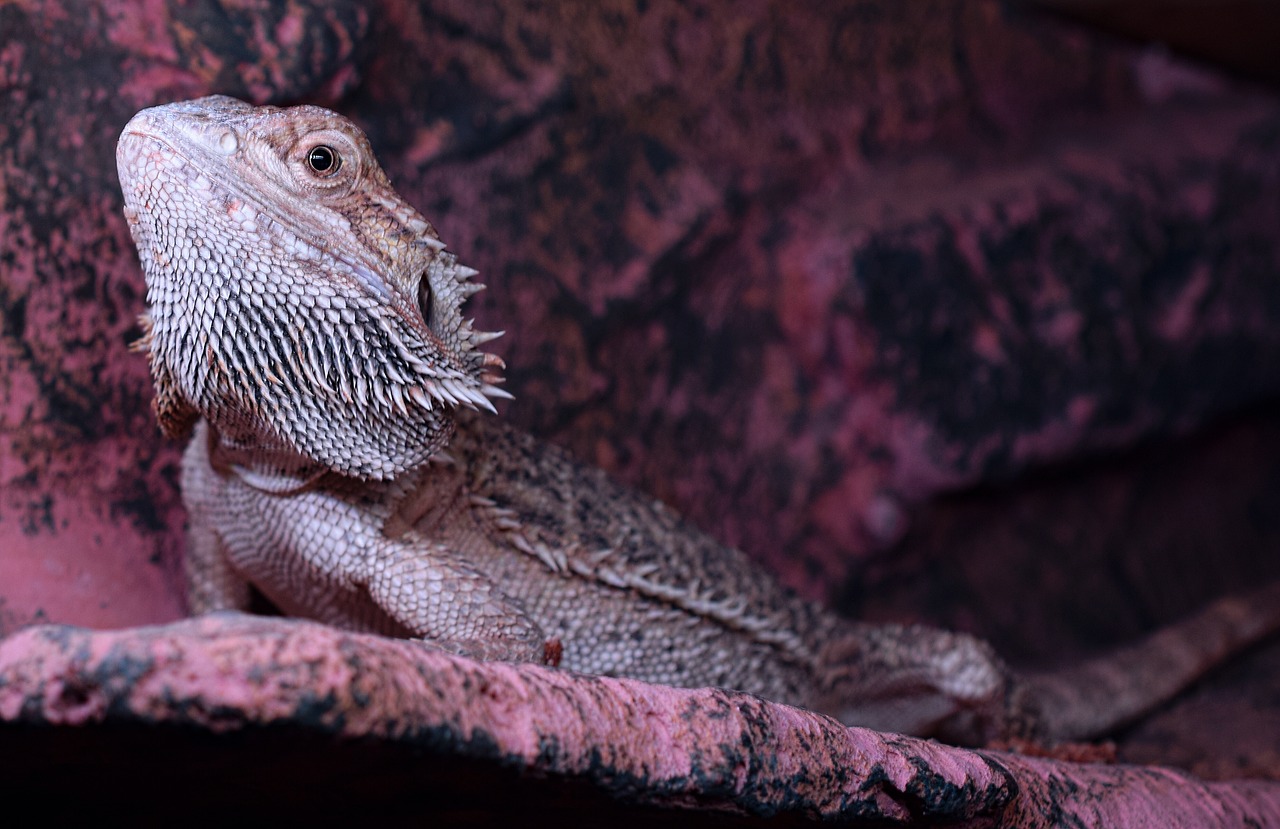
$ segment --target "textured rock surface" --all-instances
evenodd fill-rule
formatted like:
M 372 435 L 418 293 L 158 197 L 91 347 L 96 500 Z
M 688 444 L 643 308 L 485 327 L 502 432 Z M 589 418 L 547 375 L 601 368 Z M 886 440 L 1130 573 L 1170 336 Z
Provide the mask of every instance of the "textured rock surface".
M 183 613 L 178 572 L 183 516 L 174 479 L 178 451 L 155 431 L 144 361 L 129 352 L 143 287 L 122 217 L 112 158 L 116 133 L 138 107 L 218 91 L 264 102 L 317 101 L 353 115 L 368 129 L 393 180 L 492 287 L 475 304 L 484 326 L 504 329 L 515 401 L 503 415 L 676 504 L 705 527 L 758 557 L 810 595 L 831 595 L 858 561 L 843 601 L 865 617 L 929 620 L 982 633 L 1019 662 L 1059 663 L 1152 628 L 1221 593 L 1277 574 L 1280 435 L 1271 412 L 1180 448 L 1168 438 L 1280 388 L 1280 100 L 1137 48 L 988 2 L 859 2 L 800 10 L 784 3 L 608 2 L 598 4 L 396 3 L 57 4 L 22 0 L 0 4 L 0 636 L 41 619 L 104 627 L 173 620 Z M 1272 648 L 1120 741 L 1122 757 L 1180 764 L 1213 776 L 1280 775 L 1274 740 L 1280 660 Z M 323 742 L 304 715 L 298 731 L 244 730 L 235 751 L 181 729 L 156 738 L 217 753 L 231 769 L 259 753 L 304 764 L 322 756 L 391 776 L 382 793 L 404 791 L 387 738 L 368 750 Z M 66 759 L 77 748 L 108 777 L 122 751 L 168 780 L 175 771 L 109 706 L 110 727 L 19 730 L 32 756 Z M 1257 788 L 1200 788 L 1175 775 L 1125 771 L 1121 809 L 1173 788 L 1248 799 Z M 560 776 L 556 793 L 479 760 L 465 769 L 560 807 L 588 794 Z M 998 761 L 1046 805 L 1074 790 L 1049 783 L 1058 766 Z M 1118 461 L 1024 478 L 1029 468 L 1157 439 L 1165 441 Z M 723 778 L 708 777 L 698 803 L 731 797 Z M 432 769 L 464 779 L 444 746 Z M 466 808 L 496 809 L 483 784 Z M 738 771 L 760 781 L 766 751 Z M 564 685 L 569 696 L 629 685 Z M 938 494 L 975 484 L 985 489 L 936 500 Z
M 406 17 L 386 36 L 406 44 L 374 59 L 350 104 L 391 152 L 391 175 L 502 293 L 482 298 L 506 330 L 517 402 L 507 416 L 648 488 L 720 536 L 771 561 L 792 583 L 819 594 L 855 555 L 899 539 L 914 501 L 943 489 L 1010 476 L 1032 464 L 1186 428 L 1209 413 L 1274 390 L 1275 296 L 1262 274 L 1278 269 L 1273 230 L 1280 218 L 1277 102 L 1179 68 L 1033 19 L 1002 16 L 989 4 L 863 4 L 835 12 L 786 12 L 762 4 L 720 12 L 695 4 L 651 6 L 640 18 L 629 4 L 591 14 L 501 17 L 477 7 Z M 493 81 L 492 43 L 455 51 L 458 31 L 492 33 L 518 57 L 521 83 Z M 414 86 L 383 81 L 405 53 L 434 56 L 428 74 L 448 82 Z M 382 119 L 386 112 L 427 113 L 427 127 Z
M 1204 784 L 1179 773 L 1156 769 L 1069 763 L 949 748 L 935 743 L 841 727 L 829 718 L 719 690 L 678 690 L 628 681 L 576 676 L 540 667 L 476 663 L 399 641 L 343 633 L 311 623 L 230 615 L 131 631 L 99 633 L 64 627 L 38 627 L 0 641 L 0 738 L 27 741 L 45 727 L 90 743 L 93 731 L 146 724 L 158 745 L 182 727 L 192 739 L 168 745 L 166 786 L 154 786 L 151 802 L 127 814 L 181 813 L 191 792 L 208 784 L 185 772 L 198 750 L 196 733 L 232 734 L 247 739 L 276 730 L 284 743 L 362 744 L 373 756 L 415 746 L 427 786 L 438 787 L 456 775 L 431 762 L 443 756 L 485 762 L 463 765 L 481 780 L 537 776 L 546 790 L 586 783 L 593 792 L 595 823 L 627 806 L 691 808 L 756 817 L 839 818 L 870 825 L 946 822 L 958 826 L 1043 826 L 1053 822 L 1102 826 L 1193 826 L 1280 821 L 1280 783 Z M 32 803 L 47 797 L 52 757 L 7 755 L 0 762 L 0 789 Z M 303 815 L 335 815 L 318 808 L 365 784 L 359 774 L 305 806 Z M 558 823 L 584 817 L 561 804 L 545 803 L 533 823 Z M 393 813 L 415 797 L 408 788 L 368 807 L 368 814 Z M 292 762 L 315 769 L 315 781 L 333 774 L 332 761 L 321 754 Z M 238 808 L 241 794 L 232 788 L 209 816 Z M 105 764 L 81 758 L 83 772 L 103 773 Z
M 336 102 L 366 125 L 396 183 L 440 226 L 443 236 L 495 286 L 477 306 L 485 324 L 506 328 L 515 402 L 504 415 L 677 504 L 700 524 L 757 555 L 811 595 L 827 593 L 855 557 L 901 538 L 914 503 L 942 489 L 1011 476 L 1029 465 L 1190 427 L 1212 413 L 1277 390 L 1272 366 L 1280 351 L 1274 229 L 1280 219 L 1280 103 L 1270 97 L 988 2 L 896 5 L 864 1 L 832 11 L 669 3 L 518 10 L 476 3 L 268 9 L 107 5 L 64 16 L 18 2 L 2 8 L 0 166 L 5 170 L 0 307 L 4 307 L 0 533 L 4 595 L 7 626 L 40 617 L 102 625 L 173 618 L 181 518 L 172 481 L 176 449 L 153 439 L 144 362 L 125 352 L 143 301 L 109 160 L 116 132 L 137 107 L 216 90 L 256 99 Z
M 354 43 L 368 27 L 358 4 L 298 3 L 279 9 L 208 5 L 119 4 L 22 2 L 0 7 L 0 317 L 0 631 L 40 618 L 108 626 L 176 618 L 183 611 L 176 566 L 183 519 L 175 483 L 177 448 L 156 440 L 148 371 L 126 345 L 141 334 L 135 320 L 144 307 L 144 287 L 124 221 L 114 162 L 114 141 L 133 111 L 156 102 L 204 94 L 213 88 L 256 98 L 331 97 L 351 77 Z

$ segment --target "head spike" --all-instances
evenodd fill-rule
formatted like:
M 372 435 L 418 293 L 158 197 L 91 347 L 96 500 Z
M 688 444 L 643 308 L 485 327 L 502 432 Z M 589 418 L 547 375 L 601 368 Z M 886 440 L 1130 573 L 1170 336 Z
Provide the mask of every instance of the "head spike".
M 430 396 L 421 387 L 413 386 L 408 388 L 408 394 L 419 406 L 428 411 L 432 411 L 434 407 Z
M 482 345 L 498 338 L 504 335 L 506 331 L 494 331 L 490 332 L 476 331 L 472 331 L 471 336 L 472 342 L 478 346 Z

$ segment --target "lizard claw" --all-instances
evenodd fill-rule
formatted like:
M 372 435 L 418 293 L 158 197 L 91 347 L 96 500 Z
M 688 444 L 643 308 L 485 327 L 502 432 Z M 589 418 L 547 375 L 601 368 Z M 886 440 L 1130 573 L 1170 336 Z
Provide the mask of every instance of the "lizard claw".
M 552 667 L 559 667 L 563 656 L 563 644 L 559 638 L 552 638 L 544 642 L 543 664 Z

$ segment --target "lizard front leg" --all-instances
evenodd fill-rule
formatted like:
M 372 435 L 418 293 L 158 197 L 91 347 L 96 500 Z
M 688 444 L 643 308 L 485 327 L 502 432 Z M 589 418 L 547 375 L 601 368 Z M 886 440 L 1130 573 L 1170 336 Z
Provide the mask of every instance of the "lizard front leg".
M 191 611 L 200 613 L 223 609 L 248 610 L 250 583 L 287 614 L 308 617 L 345 628 L 411 636 L 443 650 L 482 660 L 522 661 L 556 665 L 559 660 L 559 643 L 549 639 L 518 603 L 502 593 L 488 576 L 472 568 L 449 548 L 413 535 L 397 538 L 374 538 L 359 556 L 337 555 L 328 540 L 347 534 L 339 521 L 314 532 L 284 539 L 258 535 L 255 544 L 224 545 L 215 532 L 202 527 L 192 527 L 187 563 Z M 267 514 L 276 505 L 267 501 Z
M 192 514 L 190 521 L 184 565 L 187 582 L 187 602 L 189 611 L 196 615 L 222 610 L 249 611 L 251 596 L 249 583 L 231 567 L 223 547 L 214 530 L 199 518 L 198 514 Z
M 481 659 L 556 663 L 559 649 L 518 602 L 505 594 L 492 577 L 478 570 L 446 544 L 409 530 L 390 536 L 370 491 L 352 493 L 350 481 L 315 481 L 299 490 L 277 490 L 262 484 L 271 480 L 267 474 L 248 470 L 222 456 L 206 422 L 199 423 L 183 459 L 183 496 L 190 515 L 187 567 L 191 610 L 199 613 L 222 609 L 248 610 L 251 584 L 287 615 L 307 617 L 344 628 L 417 638 L 444 650 Z
M 442 649 L 483 660 L 522 661 L 556 664 L 559 660 L 559 643 L 552 641 L 515 601 L 502 594 L 489 577 L 473 568 L 445 546 L 411 534 L 399 539 L 382 538 L 369 557 L 365 588 L 374 603 L 409 632 Z
M 380 539 L 364 559 L 368 571 L 346 575 L 334 573 L 313 582 L 311 605 L 299 607 L 273 587 L 281 580 L 296 584 L 299 573 L 313 568 L 279 566 L 293 551 L 279 550 L 277 556 L 252 555 L 248 560 L 251 569 L 264 570 L 254 582 L 263 593 L 289 612 L 348 627 L 380 629 L 385 626 L 374 620 L 383 614 L 406 633 L 442 650 L 484 660 L 519 661 L 558 664 L 560 650 L 513 600 L 503 595 L 486 576 L 474 570 L 443 546 L 420 539 Z M 189 608 L 194 615 L 221 610 L 249 610 L 250 582 L 233 563 L 234 553 L 223 544 L 214 530 L 192 518 L 186 562 Z M 347 589 L 333 590 L 334 577 L 347 584 Z
M 187 583 L 187 602 L 189 611 L 196 615 L 222 610 L 249 611 L 251 601 L 250 583 L 231 566 L 227 551 L 215 528 L 210 510 L 221 487 L 211 475 L 207 465 L 207 423 L 197 424 L 195 437 L 184 458 L 181 485 L 188 513 L 187 545 L 184 566 Z

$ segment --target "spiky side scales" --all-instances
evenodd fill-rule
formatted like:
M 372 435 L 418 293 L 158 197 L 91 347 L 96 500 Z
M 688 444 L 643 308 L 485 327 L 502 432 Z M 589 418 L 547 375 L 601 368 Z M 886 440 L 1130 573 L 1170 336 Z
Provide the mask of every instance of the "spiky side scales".
M 680 685 L 719 684 L 826 711 L 852 723 L 978 742 L 1069 720 L 1036 716 L 1041 699 L 1070 710 L 1082 696 L 1068 678 L 1022 683 L 978 639 L 937 630 L 852 624 L 787 594 L 739 553 L 713 542 L 662 506 L 473 411 L 499 395 L 501 361 L 479 349 L 496 335 L 473 331 L 459 307 L 478 287 L 421 216 L 392 190 L 361 132 L 345 119 L 318 107 L 256 108 L 223 96 L 143 110 L 126 127 L 117 152 L 127 214 L 147 278 L 150 313 L 146 336 L 162 428 L 174 435 L 196 426 L 183 467 L 183 491 L 192 518 L 188 558 L 192 609 L 246 608 L 251 583 L 285 611 L 352 628 L 416 637 L 476 657 L 535 660 L 559 653 L 565 667 Z M 1131 683 L 1117 692 L 1128 703 L 1157 702 Z

